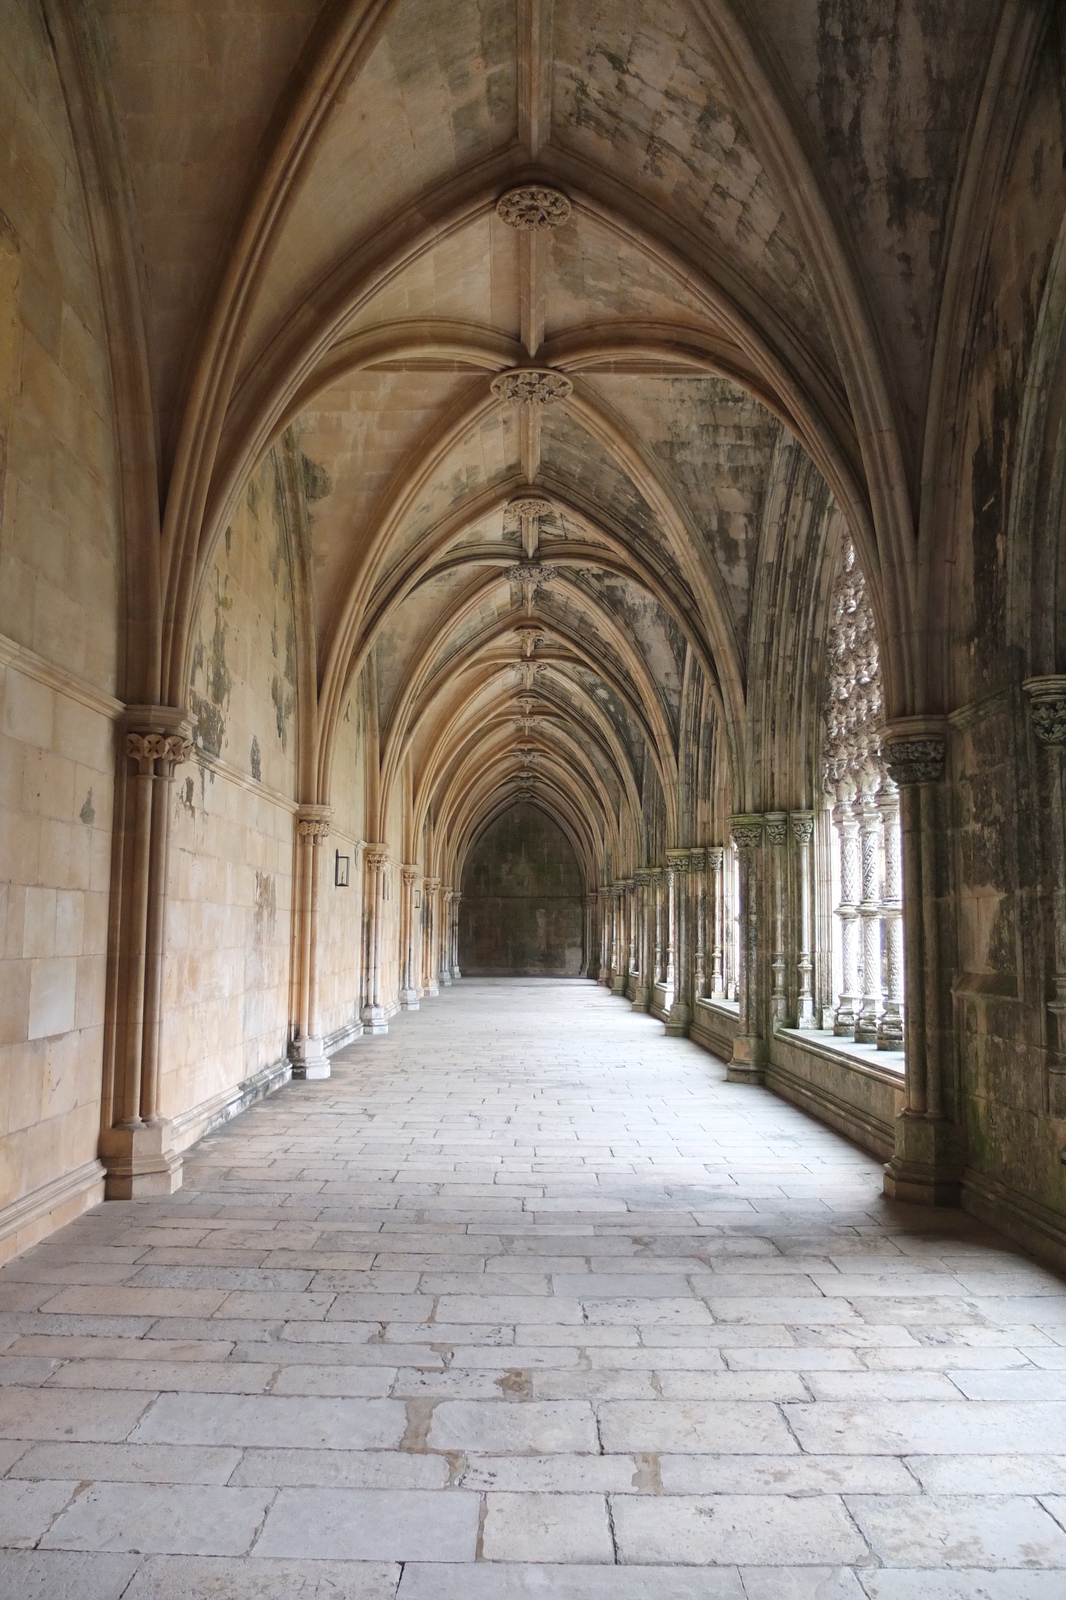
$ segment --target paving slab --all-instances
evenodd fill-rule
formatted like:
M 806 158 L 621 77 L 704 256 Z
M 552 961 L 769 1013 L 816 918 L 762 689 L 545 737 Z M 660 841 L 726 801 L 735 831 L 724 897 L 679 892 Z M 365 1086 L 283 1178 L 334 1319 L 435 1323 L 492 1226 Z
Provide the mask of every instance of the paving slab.
M 335 1057 L 329 1081 L 289 1085 L 186 1152 L 183 1189 L 172 1197 L 104 1205 L 0 1269 L 0 1595 L 46 1600 L 397 1600 L 661 1600 L 1063 1600 L 1066 1579 L 1066 1286 L 967 1215 L 885 1205 L 879 1164 L 761 1088 L 727 1084 L 723 1064 L 587 983 L 464 982 Z

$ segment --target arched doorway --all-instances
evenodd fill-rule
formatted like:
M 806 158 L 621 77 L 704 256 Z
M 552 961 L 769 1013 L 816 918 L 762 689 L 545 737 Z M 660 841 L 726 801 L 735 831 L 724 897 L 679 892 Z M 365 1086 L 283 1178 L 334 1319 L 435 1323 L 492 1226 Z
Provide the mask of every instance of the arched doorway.
M 465 976 L 577 976 L 583 971 L 583 878 L 573 848 L 560 827 L 536 805 L 519 801 L 491 823 L 470 852 L 463 872 L 459 932 L 459 965 Z

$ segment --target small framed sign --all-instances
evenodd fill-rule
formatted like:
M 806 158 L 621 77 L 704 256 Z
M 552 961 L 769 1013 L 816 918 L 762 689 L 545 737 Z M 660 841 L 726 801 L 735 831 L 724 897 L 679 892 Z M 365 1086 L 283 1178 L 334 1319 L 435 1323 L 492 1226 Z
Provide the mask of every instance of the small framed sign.
M 335 861 L 335 886 L 340 887 L 349 887 L 350 857 L 337 851 Z

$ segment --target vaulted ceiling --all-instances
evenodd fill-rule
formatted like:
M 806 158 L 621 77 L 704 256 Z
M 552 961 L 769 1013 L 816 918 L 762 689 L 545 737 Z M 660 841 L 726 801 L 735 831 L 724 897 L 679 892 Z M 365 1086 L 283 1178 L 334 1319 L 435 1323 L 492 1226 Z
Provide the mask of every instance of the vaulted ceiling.
M 988 6 L 974 2 L 950 52 L 934 30 L 902 41 L 932 63 L 907 130 L 923 186 L 919 203 L 892 196 L 868 166 L 855 211 L 856 162 L 877 145 L 878 124 L 862 130 L 840 31 L 813 1 L 738 9 L 717 0 L 171 0 L 98 0 L 99 30 L 126 171 L 130 233 L 143 293 L 143 354 L 175 614 L 188 614 L 211 551 L 257 459 L 289 427 L 306 461 L 319 704 L 312 798 L 329 798 L 332 731 L 357 679 L 370 673 L 379 722 L 383 790 L 407 773 L 418 816 L 434 815 L 461 841 L 517 794 L 534 794 L 593 855 L 640 806 L 647 781 L 672 794 L 683 752 L 685 695 L 742 742 L 754 572 L 775 447 L 785 429 L 803 444 L 856 533 L 886 633 L 907 629 L 891 541 L 907 539 L 927 370 L 885 358 L 898 329 L 928 315 L 955 146 L 970 110 L 965 75 L 986 29 Z M 169 668 L 175 693 L 184 680 L 180 624 Z M 834 135 L 845 111 L 853 118 L 847 148 Z M 885 272 L 886 258 L 907 257 L 906 273 Z

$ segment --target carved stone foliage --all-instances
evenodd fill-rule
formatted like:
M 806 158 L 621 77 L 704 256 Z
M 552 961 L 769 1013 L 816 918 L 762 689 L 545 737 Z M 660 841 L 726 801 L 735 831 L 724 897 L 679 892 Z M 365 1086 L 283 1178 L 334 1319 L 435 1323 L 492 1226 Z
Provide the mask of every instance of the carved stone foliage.
M 570 200 L 560 191 L 543 185 L 529 184 L 510 189 L 497 202 L 497 213 L 507 225 L 519 231 L 537 231 L 559 227 L 569 219 L 572 210 Z
M 901 786 L 939 781 L 943 773 L 946 751 L 946 740 L 932 736 L 894 741 L 886 746 L 885 757 L 888 773 L 894 783 Z
M 1026 679 L 1023 686 L 1029 698 L 1030 715 L 1037 738 L 1045 745 L 1063 748 L 1066 744 L 1066 675 L 1048 675 Z
M 520 368 L 499 374 L 491 381 L 491 391 L 498 399 L 515 402 L 525 402 L 541 405 L 554 404 L 569 397 L 573 387 L 571 380 L 563 373 L 545 369 Z
M 832 595 L 826 653 L 826 693 L 824 709 L 823 774 L 826 789 L 837 798 L 871 786 L 871 779 L 881 768 L 880 730 L 884 716 L 881 672 L 876 634 L 865 582 L 852 539 L 846 538 L 841 569 Z
M 555 567 L 537 562 L 516 562 L 509 575 L 524 587 L 536 589 L 552 581 L 557 575 Z
M 544 497 L 536 496 L 524 496 L 512 500 L 507 503 L 506 510 L 508 514 L 521 518 L 527 516 L 539 518 L 551 514 L 553 509 L 552 502 Z

